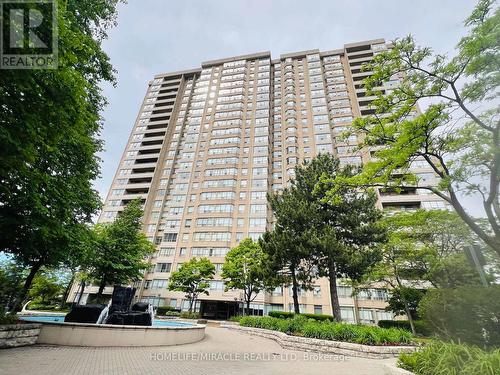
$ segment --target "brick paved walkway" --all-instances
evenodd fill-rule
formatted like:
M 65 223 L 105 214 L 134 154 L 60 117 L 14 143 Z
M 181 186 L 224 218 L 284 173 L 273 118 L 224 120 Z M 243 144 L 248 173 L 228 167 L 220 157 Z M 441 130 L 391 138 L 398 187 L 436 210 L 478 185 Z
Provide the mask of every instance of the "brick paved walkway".
M 5 375 L 35 375 L 112 374 L 120 375 L 137 374 L 208 374 L 212 375 L 237 374 L 268 375 L 289 374 L 384 375 L 389 373 L 384 363 L 394 364 L 396 360 L 380 360 L 356 358 L 352 357 L 341 360 L 337 358 L 307 358 L 312 354 L 282 349 L 275 341 L 221 328 L 207 327 L 205 339 L 198 343 L 178 346 L 151 348 L 105 348 L 37 346 L 0 350 L 0 374 Z

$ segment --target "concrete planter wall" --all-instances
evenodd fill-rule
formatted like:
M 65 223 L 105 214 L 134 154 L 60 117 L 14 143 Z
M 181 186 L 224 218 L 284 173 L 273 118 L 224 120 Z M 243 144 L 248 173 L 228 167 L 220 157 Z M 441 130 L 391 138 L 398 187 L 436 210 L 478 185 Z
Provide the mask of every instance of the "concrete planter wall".
M 12 324 L 10 325 L 0 325 L 0 348 L 9 348 L 29 345 L 33 345 L 37 342 L 40 332 L 41 324 Z
M 413 346 L 375 346 L 336 341 L 325 340 L 310 338 L 291 336 L 281 332 L 257 328 L 247 327 L 242 327 L 238 325 L 229 324 L 221 325 L 221 327 L 241 331 L 246 333 L 271 339 L 275 341 L 282 347 L 286 349 L 342 355 L 349 356 L 369 358 L 392 358 L 396 357 L 403 352 L 413 352 L 417 348 Z

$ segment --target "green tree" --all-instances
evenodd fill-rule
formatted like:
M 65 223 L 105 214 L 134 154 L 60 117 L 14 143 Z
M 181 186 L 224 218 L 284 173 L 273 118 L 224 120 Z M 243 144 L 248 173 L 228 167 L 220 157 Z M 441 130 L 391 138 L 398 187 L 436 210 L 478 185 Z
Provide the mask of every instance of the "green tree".
M 500 209 L 499 200 L 500 178 L 500 127 L 498 102 L 500 75 L 500 11 L 495 0 L 480 0 L 465 24 L 469 33 L 459 41 L 455 57 L 434 54 L 431 48 L 418 46 L 411 36 L 394 41 L 390 49 L 377 55 L 363 68 L 374 72 L 363 81 L 367 96 L 377 96 L 372 103 L 374 114 L 356 119 L 352 130 L 366 134 L 363 146 L 369 148 L 382 145 L 375 153 L 376 159 L 366 164 L 362 174 L 354 179 L 336 182 L 363 185 L 380 185 L 398 189 L 413 186 L 428 190 L 452 205 L 463 221 L 488 245 L 500 256 Z M 474 194 L 480 198 L 487 219 L 487 228 L 482 227 L 464 208 L 463 194 Z M 440 178 L 441 182 L 437 187 L 433 187 L 413 174 L 409 169 L 415 160 L 424 160 Z M 422 99 L 431 99 L 431 104 L 422 112 L 417 111 L 416 106 Z M 335 194 L 335 186 L 330 193 L 333 198 Z
M 291 284 L 294 313 L 300 313 L 298 294 L 299 288 L 308 289 L 312 286 L 313 278 L 313 265 L 311 261 L 311 252 L 308 246 L 309 240 L 309 219 L 311 211 L 306 202 L 298 200 L 291 188 L 285 188 L 282 193 L 267 195 L 276 220 L 273 230 L 265 232 L 258 242 L 269 259 L 266 268 L 267 275 L 274 275 L 275 282 L 281 284 Z
M 402 286 L 404 287 L 398 287 L 391 290 L 391 295 L 387 302 L 388 304 L 385 310 L 392 312 L 397 315 L 405 315 L 409 312 L 414 325 L 414 320 L 418 320 L 419 316 L 417 310 L 418 306 L 424 295 L 425 291 L 420 289 L 409 287 Z
M 282 192 L 268 197 L 276 219 L 274 231 L 264 235 L 262 242 L 264 250 L 270 255 L 271 263 L 275 265 L 276 270 L 287 268 L 291 277 L 294 298 L 295 312 L 298 312 L 298 299 L 293 287 L 299 282 L 292 277 L 298 268 L 303 283 L 307 288 L 316 276 L 327 276 L 330 282 L 330 297 L 335 318 L 340 321 L 340 308 L 336 286 L 338 277 L 348 277 L 354 280 L 359 279 L 378 259 L 378 251 L 376 246 L 384 237 L 383 228 L 378 224 L 381 214 L 375 207 L 376 198 L 373 192 L 362 192 L 345 186 L 335 201 L 329 201 L 325 194 L 330 188 L 329 184 L 320 183 L 322 177 L 340 174 L 350 176 L 355 172 L 350 168 L 341 168 L 338 159 L 328 154 L 321 154 L 310 162 L 295 168 L 295 179 L 291 181 L 291 186 Z
M 8 310 L 12 310 L 14 304 L 18 295 L 22 292 L 23 283 L 27 275 L 26 269 L 11 259 L 5 259 L 0 264 L 0 306 L 4 307 Z
M 309 205 L 313 209 L 314 213 L 310 218 L 311 231 L 310 244 L 312 248 L 319 276 L 326 276 L 330 284 L 330 300 L 334 316 L 337 321 L 341 321 L 340 306 L 337 291 L 337 278 L 347 278 L 357 284 L 363 277 L 380 259 L 379 245 L 386 240 L 384 227 L 379 223 L 383 213 L 376 207 L 377 197 L 373 191 L 356 189 L 346 186 L 338 190 L 336 199 L 328 200 L 327 194 L 331 187 L 321 182 L 326 175 L 332 177 L 337 175 L 348 176 L 353 175 L 358 171 L 350 167 L 341 167 L 337 158 L 325 153 L 296 169 L 296 180 L 295 184 L 303 198 Z
M 241 289 L 244 293 L 244 299 L 246 306 L 245 315 L 248 313 L 251 303 L 261 291 L 269 291 L 278 285 L 272 281 L 276 279 L 268 277 L 266 272 L 267 256 L 261 248 L 259 244 L 248 238 L 241 241 L 239 245 L 229 251 L 225 258 L 225 262 L 222 267 L 222 278 L 225 279 L 225 289 Z
M 30 289 L 28 294 L 30 298 L 32 298 L 34 303 L 44 306 L 51 305 L 55 303 L 58 303 L 64 291 L 64 287 L 56 276 L 48 272 L 40 272 L 35 278 Z
M 442 339 L 472 344 L 482 347 L 495 348 L 500 347 L 500 285 L 493 285 L 486 287 L 469 285 L 451 289 L 432 289 L 427 292 L 420 303 L 418 309 L 419 314 L 436 335 Z
M 83 223 L 88 223 L 100 205 L 99 196 L 92 186 L 92 182 L 99 174 L 99 160 L 96 154 L 103 148 L 98 137 L 102 120 L 99 114 L 106 102 L 101 93 L 100 83 L 104 81 L 114 83 L 113 70 L 108 57 L 100 47 L 109 27 L 114 25 L 117 0 L 97 0 L 91 1 L 57 0 L 57 9 L 59 64 L 58 69 L 2 70 L 0 77 L 0 191 L 0 250 L 13 255 L 18 263 L 28 267 L 29 271 L 15 304 L 16 309 L 24 299 L 35 276 L 42 266 L 55 267 L 67 260 L 67 250 L 79 232 Z
M 142 276 L 142 271 L 150 265 L 145 261 L 147 257 L 155 251 L 154 245 L 150 243 L 145 235 L 141 231 L 141 220 L 143 213 L 140 200 L 136 199 L 128 204 L 114 222 L 107 224 L 97 224 L 94 228 L 93 250 L 89 267 L 88 274 L 95 279 L 99 280 L 99 289 L 97 295 L 97 300 L 101 299 L 104 288 L 108 284 L 119 284 L 126 283 L 140 279 Z
M 471 243 L 475 237 L 466 224 L 459 218 L 457 214 L 446 210 L 418 210 L 414 212 L 403 212 L 384 218 L 383 223 L 388 234 L 388 241 L 381 247 L 382 253 L 382 259 L 375 266 L 367 276 L 367 280 L 385 283 L 394 290 L 393 299 L 405 307 L 405 312 L 412 328 L 414 330 L 413 320 L 414 296 L 413 290 L 417 290 L 426 286 L 441 287 L 455 287 L 460 285 L 469 284 L 479 285 L 480 281 L 477 273 L 468 263 L 463 251 L 464 247 Z
M 214 278 L 215 272 L 215 266 L 206 258 L 191 258 L 188 262 L 183 263 L 179 269 L 171 274 L 170 281 L 168 287 L 169 290 L 183 292 L 189 301 L 189 312 L 191 312 L 199 295 L 202 294 L 209 295 L 208 289 L 210 285 L 208 281 Z

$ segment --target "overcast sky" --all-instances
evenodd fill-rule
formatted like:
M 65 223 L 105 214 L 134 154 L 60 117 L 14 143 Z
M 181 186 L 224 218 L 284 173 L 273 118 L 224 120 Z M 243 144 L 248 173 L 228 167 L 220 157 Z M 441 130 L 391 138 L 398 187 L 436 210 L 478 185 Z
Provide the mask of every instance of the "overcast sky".
M 105 151 L 100 155 L 102 159 L 102 176 L 94 185 L 104 199 L 108 190 L 146 90 L 148 80 L 159 73 L 199 67 L 202 61 L 270 50 L 274 59 L 283 53 L 312 49 L 328 50 L 340 48 L 347 43 L 379 38 L 391 39 L 413 34 L 420 44 L 430 46 L 442 53 L 452 51 L 463 31 L 463 20 L 470 14 L 475 2 L 470 0 L 224 0 L 129 0 L 128 4 L 119 6 L 118 26 L 110 32 L 104 47 L 117 71 L 118 84 L 116 88 L 106 86 L 103 91 L 109 102 L 104 114 L 105 122 L 102 134 L 105 141 Z M 478 201 L 470 201 L 468 205 L 472 212 L 477 214 Z

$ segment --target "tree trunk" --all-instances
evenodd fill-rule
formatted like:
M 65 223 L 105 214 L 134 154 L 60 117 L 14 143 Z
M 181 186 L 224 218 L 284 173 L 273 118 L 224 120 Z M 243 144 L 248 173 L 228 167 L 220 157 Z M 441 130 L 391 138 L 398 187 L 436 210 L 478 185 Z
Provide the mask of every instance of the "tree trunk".
M 249 315 L 250 307 L 250 298 L 248 298 L 246 302 L 246 311 L 245 309 L 244 315 Z
M 83 279 L 80 284 L 79 292 L 77 292 L 78 300 L 77 298 L 76 305 L 79 305 L 84 292 L 85 287 L 86 285 L 86 283 Z M 74 302 L 73 305 L 75 304 Z
M 406 314 L 411 328 L 412 334 L 416 335 L 416 331 L 409 307 L 409 306 L 405 298 L 403 297 L 402 296 L 403 303 L 405 307 Z
M 298 285 L 297 278 L 295 273 L 296 271 L 294 266 L 290 266 L 290 270 L 292 279 L 292 292 L 294 308 L 294 312 L 299 315 L 300 311 L 298 297 Z
M 68 297 L 70 290 L 75 279 L 75 272 L 73 272 L 70 280 L 63 294 L 62 299 L 60 305 L 61 310 L 64 306 Z
M 34 279 L 34 278 L 42 266 L 42 261 L 37 261 L 32 267 L 25 281 L 22 289 L 20 293 L 15 300 L 12 307 L 12 311 L 15 312 L 19 311 L 21 306 L 25 299 L 27 295 L 32 283 Z
M 332 309 L 333 314 L 335 321 L 340 322 L 341 320 L 341 316 L 340 307 L 337 290 L 337 279 L 335 262 L 329 260 L 328 267 L 328 274 L 330 290 L 330 298 Z
M 104 289 L 106 285 L 106 276 L 103 276 L 100 282 L 98 292 L 96 297 L 97 301 L 97 303 L 100 303 L 100 301 L 102 298 Z
M 188 312 L 191 313 L 192 311 L 193 306 L 195 299 L 195 298 L 193 295 L 189 300 L 189 307 Z
M 399 287 L 400 293 L 401 298 L 404 306 L 407 317 L 411 328 L 412 334 L 416 335 L 416 332 L 412 316 L 409 307 L 407 300 L 404 296 L 403 288 L 405 288 L 399 279 L 400 278 L 396 278 Z
M 489 236 L 467 213 L 452 188 L 449 188 L 448 190 L 450 197 L 450 201 L 449 201 L 457 213 L 475 234 L 476 234 L 500 256 L 500 244 L 497 237 L 493 235 Z

